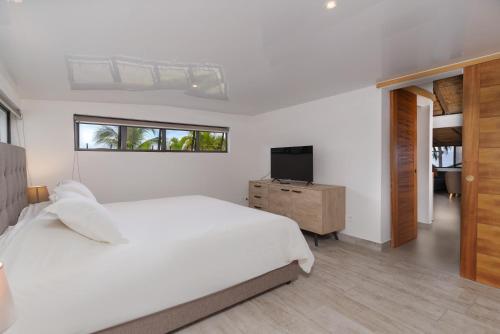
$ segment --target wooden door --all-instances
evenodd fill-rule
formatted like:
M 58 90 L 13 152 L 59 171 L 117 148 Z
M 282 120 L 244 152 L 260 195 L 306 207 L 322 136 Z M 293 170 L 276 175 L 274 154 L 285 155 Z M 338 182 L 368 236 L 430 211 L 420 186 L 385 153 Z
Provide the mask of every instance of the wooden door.
M 292 219 L 296 221 L 302 229 L 319 234 L 323 234 L 323 213 L 322 211 L 323 207 L 322 200 L 323 192 L 317 190 L 301 189 L 292 189 Z
M 417 176 L 416 172 L 417 160 L 417 96 L 414 94 L 405 90 L 393 90 L 391 94 L 391 137 L 390 144 L 391 166 L 391 219 L 392 223 L 391 232 L 391 247 L 398 247 L 416 238 L 417 236 Z
M 280 185 L 270 185 L 269 188 L 269 197 L 268 201 L 269 205 L 269 211 L 281 215 L 291 217 L 291 208 L 292 204 L 291 189 L 288 187 Z
M 464 115 L 463 140 L 462 213 L 461 240 L 461 276 L 500 288 L 500 59 L 464 68 Z

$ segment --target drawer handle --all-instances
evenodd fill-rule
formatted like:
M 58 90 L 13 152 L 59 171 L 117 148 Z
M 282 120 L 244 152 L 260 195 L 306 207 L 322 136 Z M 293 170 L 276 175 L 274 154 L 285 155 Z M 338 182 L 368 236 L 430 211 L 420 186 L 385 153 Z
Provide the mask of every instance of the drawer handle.
M 298 190 L 292 190 L 292 192 L 297 193 L 302 193 L 302 191 Z
M 255 188 L 260 188 L 263 186 L 259 185 L 254 185 Z
M 258 209 L 262 209 L 262 207 L 260 206 L 255 205 L 254 208 Z
M 287 192 L 291 190 L 288 189 L 285 189 L 281 188 L 281 191 Z
M 262 196 L 256 195 L 254 195 L 254 198 L 260 199 L 261 197 Z

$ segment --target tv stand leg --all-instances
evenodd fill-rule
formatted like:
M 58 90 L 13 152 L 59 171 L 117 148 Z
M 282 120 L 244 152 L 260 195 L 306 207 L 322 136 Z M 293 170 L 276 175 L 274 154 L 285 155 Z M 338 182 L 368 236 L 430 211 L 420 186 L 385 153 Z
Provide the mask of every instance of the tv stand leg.
M 314 233 L 314 242 L 316 247 L 318 247 L 318 234 Z
M 333 237 L 334 235 L 335 240 L 339 240 L 339 238 L 337 232 L 333 232 Z

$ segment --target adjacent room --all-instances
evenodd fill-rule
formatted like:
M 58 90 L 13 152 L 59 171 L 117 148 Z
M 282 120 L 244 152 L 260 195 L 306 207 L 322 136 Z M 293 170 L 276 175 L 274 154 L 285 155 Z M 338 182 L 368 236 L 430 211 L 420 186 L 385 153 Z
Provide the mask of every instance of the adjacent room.
M 463 73 L 402 88 L 407 92 L 417 96 L 416 103 L 416 148 L 416 183 L 411 185 L 417 193 L 416 202 L 417 228 L 412 238 L 387 251 L 402 255 L 409 261 L 453 273 L 458 274 L 460 269 L 460 243 L 462 159 L 463 94 Z
M 500 2 L 493 0 L 398 1 L 394 0 L 215 0 L 211 1 L 149 0 L 0 0 L 0 334 L 321 333 L 500 333 L 500 19 Z

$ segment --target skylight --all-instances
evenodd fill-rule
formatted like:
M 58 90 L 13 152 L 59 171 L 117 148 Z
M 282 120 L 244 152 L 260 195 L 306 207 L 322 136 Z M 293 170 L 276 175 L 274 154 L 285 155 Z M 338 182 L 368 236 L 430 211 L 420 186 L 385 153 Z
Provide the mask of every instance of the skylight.
M 112 85 L 115 81 L 112 70 L 113 66 L 110 60 L 106 58 L 67 58 L 70 80 L 72 86 L 84 85 Z
M 216 66 L 196 66 L 191 69 L 192 81 L 195 86 L 194 86 L 189 90 L 188 94 L 196 96 L 208 98 L 223 99 L 227 98 L 226 91 L 221 68 Z
M 67 56 L 68 73 L 71 89 L 76 90 L 97 90 L 108 89 L 119 90 L 160 90 L 164 89 L 181 90 L 189 95 L 203 98 L 228 100 L 222 66 L 213 64 L 189 64 L 148 61 L 127 57 L 107 57 Z
M 159 78 L 159 82 L 162 87 L 170 89 L 180 89 L 184 90 L 189 88 L 189 66 L 170 65 L 166 65 L 160 64 L 158 66 Z
M 143 64 L 138 62 L 123 60 L 115 60 L 116 68 L 119 74 L 121 83 L 123 88 L 134 89 L 148 88 L 152 88 L 155 84 L 154 73 L 154 65 L 148 64 Z

